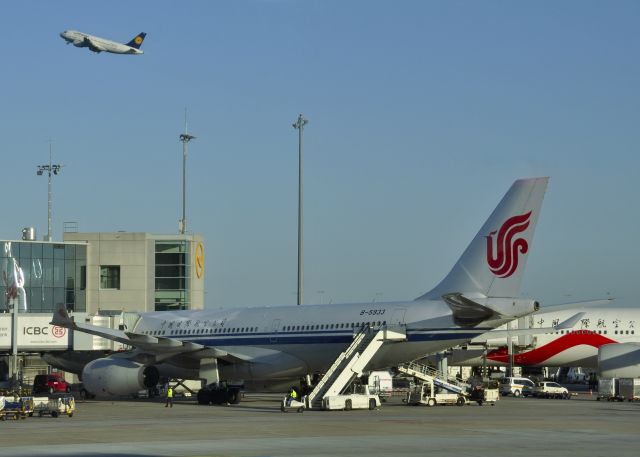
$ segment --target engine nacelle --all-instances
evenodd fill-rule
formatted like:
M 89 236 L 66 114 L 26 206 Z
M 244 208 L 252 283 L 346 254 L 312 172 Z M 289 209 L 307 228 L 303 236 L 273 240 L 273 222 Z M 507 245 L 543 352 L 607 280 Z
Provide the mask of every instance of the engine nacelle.
M 84 367 L 82 374 L 82 381 L 86 390 L 96 395 L 127 395 L 136 393 L 143 389 L 155 386 L 159 380 L 159 374 L 158 369 L 154 366 L 147 366 L 122 358 L 101 358 L 91 362 Z
M 636 343 L 619 343 L 617 344 L 607 344 L 600 347 L 598 351 L 598 369 L 600 377 L 607 378 L 629 378 L 640 377 L 640 344 Z

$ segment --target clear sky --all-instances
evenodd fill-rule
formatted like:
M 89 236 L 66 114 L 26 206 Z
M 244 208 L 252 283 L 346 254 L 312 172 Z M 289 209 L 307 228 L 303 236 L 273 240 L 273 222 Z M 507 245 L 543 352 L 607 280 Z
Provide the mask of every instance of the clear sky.
M 548 304 L 613 295 L 629 301 L 638 296 L 640 213 L 638 205 L 640 118 L 640 4 L 636 1 L 404 1 L 286 0 L 79 2 L 75 0 L 2 2 L 0 51 L 0 152 L 2 159 L 2 208 L 0 239 L 18 239 L 23 226 L 35 226 L 41 239 L 47 228 L 47 182 L 35 173 L 36 165 L 48 162 L 48 138 L 53 140 L 54 162 L 65 166 L 54 182 L 54 239 L 61 239 L 63 221 L 78 221 L 80 231 L 118 231 L 176 232 L 181 212 L 181 134 L 185 105 L 189 113 L 189 131 L 198 137 L 189 148 L 187 217 L 190 230 L 204 235 L 206 250 L 206 301 L 208 307 L 296 303 L 297 133 L 291 126 L 300 112 L 310 120 L 305 130 L 305 303 L 413 299 L 435 285 L 449 270 L 515 178 L 550 175 L 551 180 L 529 260 L 522 293 Z M 144 30 L 143 56 L 97 54 L 65 44 L 58 34 L 69 28 L 125 42 Z

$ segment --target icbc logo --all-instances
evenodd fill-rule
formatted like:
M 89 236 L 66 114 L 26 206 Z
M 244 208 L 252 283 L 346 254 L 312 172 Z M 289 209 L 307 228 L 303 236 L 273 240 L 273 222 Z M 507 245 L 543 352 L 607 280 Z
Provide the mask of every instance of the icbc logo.
M 52 329 L 52 333 L 54 337 L 61 338 L 65 336 L 66 334 L 66 328 L 61 327 L 57 326 L 53 326 Z
M 49 335 L 49 326 L 41 327 L 33 326 L 31 327 L 25 327 L 23 330 L 23 334 L 28 335 L 36 336 L 41 335 Z M 66 328 L 56 326 L 52 326 L 51 331 L 52 335 L 57 338 L 63 338 L 66 334 Z

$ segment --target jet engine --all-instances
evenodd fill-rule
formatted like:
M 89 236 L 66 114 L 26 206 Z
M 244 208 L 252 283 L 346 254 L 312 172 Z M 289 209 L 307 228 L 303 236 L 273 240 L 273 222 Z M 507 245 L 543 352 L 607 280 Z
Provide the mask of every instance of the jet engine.
M 607 344 L 600 347 L 598 351 L 598 368 L 600 377 L 607 378 L 631 378 L 640 376 L 640 344 L 636 343 L 620 343 L 618 344 Z
M 136 393 L 141 390 L 155 386 L 158 382 L 160 377 L 158 369 L 152 365 L 145 365 L 121 358 L 101 358 L 88 363 L 84 368 L 82 372 L 82 379 L 84 387 L 87 391 L 96 395 L 127 395 Z

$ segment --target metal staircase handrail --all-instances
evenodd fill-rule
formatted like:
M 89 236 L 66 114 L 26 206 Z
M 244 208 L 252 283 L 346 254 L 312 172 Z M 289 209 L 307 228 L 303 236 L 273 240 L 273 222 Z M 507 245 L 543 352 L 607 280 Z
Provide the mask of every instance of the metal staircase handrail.
M 366 339 L 365 337 L 369 334 L 369 328 L 363 326 L 354 336 L 354 338 L 349 347 L 338 356 L 332 365 L 316 385 L 312 391 L 308 396 L 309 402 L 311 404 L 321 401 L 320 395 L 325 387 L 332 378 L 337 369 L 343 362 L 351 357 L 360 347 Z
M 434 368 L 430 367 L 426 365 L 422 365 L 414 362 L 411 362 L 401 365 L 408 369 L 424 374 L 440 381 L 459 388 L 463 389 L 469 386 L 465 383 L 461 382 L 456 379 L 450 378 L 442 372 Z

